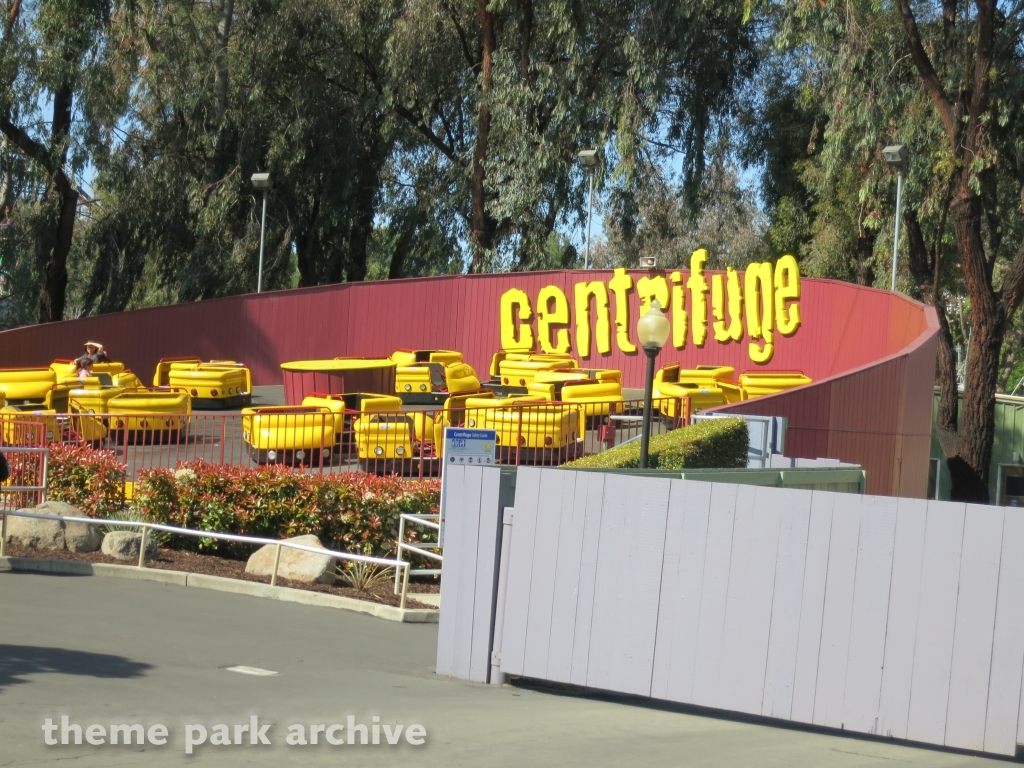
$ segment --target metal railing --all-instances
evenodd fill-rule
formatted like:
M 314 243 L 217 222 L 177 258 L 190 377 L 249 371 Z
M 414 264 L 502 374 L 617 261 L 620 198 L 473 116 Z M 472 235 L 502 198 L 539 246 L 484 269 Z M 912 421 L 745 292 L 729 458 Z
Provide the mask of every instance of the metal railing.
M 440 514 L 416 514 L 402 513 L 400 517 L 396 553 L 396 558 L 401 559 L 403 550 L 417 554 L 443 564 L 443 556 L 437 551 L 427 551 L 430 550 L 441 550 L 441 543 L 419 542 L 420 546 L 418 546 L 405 542 L 406 523 L 424 527 L 440 533 Z M 420 568 L 415 571 L 416 575 L 438 575 L 442 573 L 441 568 Z M 397 595 L 399 591 L 399 575 L 396 570 L 394 591 Z
M 400 607 L 405 610 L 411 564 L 397 558 L 393 560 L 315 547 L 286 541 L 184 528 L 154 523 L 44 514 L 19 510 L 7 510 L 0 518 L 0 558 L 5 555 L 8 516 L 14 516 L 108 526 L 117 526 L 141 529 L 141 534 L 138 567 L 144 569 L 147 539 L 149 531 L 160 531 L 172 534 L 258 545 L 276 545 L 275 557 L 270 586 L 276 586 L 282 546 L 336 559 L 395 568 L 396 574 L 403 572 Z
M 45 447 L 23 446 L 5 446 L 0 446 L 0 450 L 8 460 L 11 476 L 7 484 L 0 485 L 0 510 L 5 510 L 13 504 L 15 508 L 38 505 L 46 500 L 49 459 L 49 449 Z
M 411 407 L 400 411 L 330 411 L 325 408 L 284 407 L 260 409 L 259 414 L 180 414 L 156 413 L 113 414 L 91 413 L 53 414 L 4 414 L 4 443 L 18 445 L 44 445 L 48 442 L 77 443 L 110 450 L 126 465 L 127 479 L 135 482 L 143 471 L 160 468 L 173 469 L 181 464 L 201 460 L 217 465 L 245 467 L 280 464 L 305 472 L 328 473 L 358 471 L 423 478 L 438 476 L 441 461 L 440 438 L 445 425 L 495 429 L 498 437 L 497 456 L 498 464 L 555 466 L 626 443 L 640 434 L 643 405 L 641 400 L 598 402 L 552 402 L 528 400 L 515 404 Z M 689 402 L 686 397 L 657 400 L 652 435 L 689 423 Z

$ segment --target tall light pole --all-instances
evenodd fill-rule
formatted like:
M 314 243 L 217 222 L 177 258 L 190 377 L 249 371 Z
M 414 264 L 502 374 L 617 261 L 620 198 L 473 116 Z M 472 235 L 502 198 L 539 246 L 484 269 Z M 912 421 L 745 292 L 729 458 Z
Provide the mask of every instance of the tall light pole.
M 637 322 L 637 338 L 647 358 L 645 385 L 644 409 L 641 438 L 640 468 L 647 468 L 652 410 L 653 382 L 655 370 L 655 360 L 661 349 L 668 340 L 671 327 L 669 321 L 663 312 L 660 303 L 655 299 L 648 310 Z
M 257 293 L 262 292 L 262 281 L 264 257 L 265 231 L 265 224 L 267 205 L 267 197 L 268 193 L 272 188 L 272 184 L 269 173 L 254 173 L 250 178 L 255 190 L 263 192 L 262 216 L 261 220 L 260 241 Z
M 591 232 L 592 212 L 594 184 L 597 166 L 597 150 L 585 150 L 578 153 L 579 163 L 589 178 L 588 213 L 587 219 L 586 242 L 585 269 L 589 269 L 589 263 L 591 252 Z
M 900 235 L 902 191 L 905 174 L 909 161 L 909 153 L 904 145 L 889 145 L 882 150 L 883 157 L 887 165 L 898 172 L 897 181 L 896 214 L 894 232 L 894 236 L 891 283 L 891 291 L 896 292 L 896 286 L 898 254 Z

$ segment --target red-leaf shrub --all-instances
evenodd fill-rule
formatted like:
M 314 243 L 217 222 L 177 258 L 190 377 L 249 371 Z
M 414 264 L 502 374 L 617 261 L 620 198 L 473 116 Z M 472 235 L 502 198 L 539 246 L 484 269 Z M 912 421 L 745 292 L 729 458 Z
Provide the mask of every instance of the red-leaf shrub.
M 83 511 L 87 516 L 105 518 L 124 507 L 124 488 L 126 468 L 122 462 L 118 461 L 114 452 L 106 450 L 96 450 L 87 446 L 57 443 L 49 445 L 49 463 L 47 475 L 48 498 L 68 502 Z
M 278 539 L 308 534 L 317 535 L 325 545 L 336 549 L 380 555 L 394 551 L 400 513 L 436 513 L 439 503 L 440 484 L 437 480 L 424 482 L 354 473 L 319 475 L 298 473 L 283 467 L 246 468 L 219 466 L 199 461 L 180 466 L 177 470 L 157 469 L 143 471 L 135 487 L 133 503 L 156 522 L 181 527 Z M 252 549 L 210 539 L 175 537 L 174 546 L 205 552 L 242 556 Z

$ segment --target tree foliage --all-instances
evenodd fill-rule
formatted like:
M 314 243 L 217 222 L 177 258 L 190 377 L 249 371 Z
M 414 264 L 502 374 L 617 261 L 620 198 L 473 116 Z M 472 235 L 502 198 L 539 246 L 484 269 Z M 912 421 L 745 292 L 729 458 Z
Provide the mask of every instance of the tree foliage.
M 754 68 L 753 29 L 742 24 L 742 8 L 699 0 L 689 2 L 602 0 L 584 4 L 532 0 L 9 0 L 0 71 L 2 186 L 11 227 L 0 244 L 27 321 L 37 288 L 40 320 L 174 301 L 187 301 L 253 290 L 257 270 L 261 201 L 249 185 L 252 172 L 269 171 L 275 187 L 268 197 L 264 281 L 270 288 L 455 271 L 509 270 L 575 264 L 578 253 L 564 234 L 583 217 L 586 181 L 575 160 L 581 148 L 601 149 L 602 175 L 621 200 L 639 200 L 660 176 L 657 159 L 668 147 L 679 159 L 688 210 L 696 207 L 710 145 L 733 113 L 740 83 Z M 626 228 L 639 208 L 635 202 L 619 207 Z
M 994 402 L 1004 338 L 1024 293 L 1024 233 L 1021 207 L 1024 191 L 1024 129 L 1016 118 L 1024 105 L 1021 36 L 1024 8 L 1021 4 L 998 5 L 992 0 L 961 1 L 901 0 L 880 4 L 871 0 L 852 0 L 838 5 L 786 2 L 778 40 L 794 55 L 806 58 L 805 75 L 821 94 L 817 106 L 826 122 L 820 152 L 803 163 L 802 181 L 811 193 L 813 220 L 805 254 L 825 269 L 863 269 L 864 283 L 888 265 L 875 233 L 884 234 L 892 219 L 892 180 L 879 153 L 885 144 L 906 144 L 912 151 L 905 192 L 905 249 L 899 284 L 903 290 L 935 307 L 939 317 L 940 440 L 952 475 L 954 498 L 986 500 L 994 427 Z M 966 305 L 969 322 L 963 405 L 958 407 L 957 330 L 951 322 L 949 307 Z

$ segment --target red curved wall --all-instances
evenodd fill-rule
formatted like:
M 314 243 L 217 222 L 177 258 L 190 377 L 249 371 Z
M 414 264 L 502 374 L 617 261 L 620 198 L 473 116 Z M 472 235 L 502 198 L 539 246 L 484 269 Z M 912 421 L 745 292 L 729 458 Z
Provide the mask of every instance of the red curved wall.
M 610 281 L 613 272 L 593 270 L 454 276 L 346 284 L 242 296 L 127 312 L 0 332 L 0 367 L 46 365 L 56 357 L 77 357 L 84 341 L 92 337 L 104 343 L 113 359 L 122 360 L 148 382 L 160 357 L 192 355 L 238 360 L 250 366 L 255 384 L 281 384 L 281 361 L 342 356 L 383 356 L 398 348 L 448 348 L 462 351 L 467 361 L 485 377 L 492 353 L 500 347 L 499 300 L 510 287 L 523 289 L 533 300 L 544 285 L 558 285 L 573 304 L 573 284 L 582 281 Z M 803 279 L 801 300 L 802 325 L 792 337 L 777 335 L 772 362 L 758 367 L 747 358 L 747 341 L 723 345 L 709 339 L 704 348 L 666 349 L 659 358 L 659 365 L 679 360 L 686 368 L 701 364 L 732 365 L 740 373 L 746 370 L 801 370 L 817 382 L 812 387 L 730 408 L 750 412 L 770 412 L 790 418 L 789 455 L 838 458 L 867 466 L 869 492 L 924 496 L 926 481 L 936 334 L 935 312 L 901 295 L 829 280 Z M 625 386 L 642 386 L 643 355 L 621 353 L 613 341 L 611 354 L 590 356 L 589 365 L 622 369 Z M 629 328 L 632 337 L 640 303 L 631 295 Z M 634 279 L 649 273 L 634 271 Z

